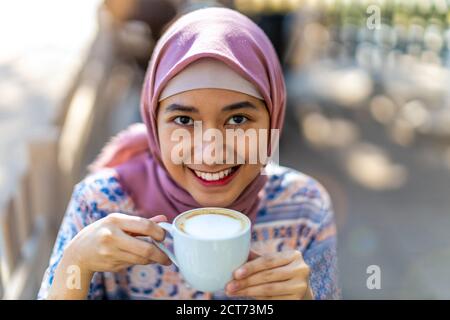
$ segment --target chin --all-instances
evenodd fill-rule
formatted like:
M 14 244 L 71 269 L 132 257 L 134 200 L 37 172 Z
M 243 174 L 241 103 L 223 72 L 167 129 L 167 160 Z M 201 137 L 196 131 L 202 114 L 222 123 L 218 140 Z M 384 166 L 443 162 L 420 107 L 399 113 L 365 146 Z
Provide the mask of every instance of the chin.
M 220 195 L 216 195 L 212 198 L 211 195 L 205 195 L 203 196 L 193 196 L 196 201 L 203 207 L 222 207 L 224 208 L 229 206 L 234 202 L 234 198 L 232 199 L 228 199 L 220 197 Z

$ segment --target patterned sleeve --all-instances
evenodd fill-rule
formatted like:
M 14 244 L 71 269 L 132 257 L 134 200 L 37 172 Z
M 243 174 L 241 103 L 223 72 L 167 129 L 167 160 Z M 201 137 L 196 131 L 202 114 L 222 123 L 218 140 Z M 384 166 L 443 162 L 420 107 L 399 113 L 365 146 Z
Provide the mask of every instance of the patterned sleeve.
M 55 270 L 61 260 L 64 251 L 68 244 L 80 230 L 92 222 L 92 215 L 91 209 L 86 200 L 84 194 L 87 188 L 84 182 L 80 182 L 75 188 L 68 206 L 58 233 L 50 259 L 49 265 L 45 272 L 37 298 L 40 299 L 45 299 L 48 297 L 49 289 L 53 281 Z M 101 299 L 104 295 L 103 283 L 96 283 L 102 277 L 93 277 L 98 280 L 91 282 L 88 297 L 88 299 Z
M 324 189 L 320 187 L 320 191 L 323 200 L 320 208 L 322 219 L 303 253 L 305 262 L 309 266 L 311 271 L 310 280 L 310 285 L 316 299 L 341 299 L 341 294 L 338 282 L 338 274 L 336 242 L 336 229 L 333 210 L 328 195 Z

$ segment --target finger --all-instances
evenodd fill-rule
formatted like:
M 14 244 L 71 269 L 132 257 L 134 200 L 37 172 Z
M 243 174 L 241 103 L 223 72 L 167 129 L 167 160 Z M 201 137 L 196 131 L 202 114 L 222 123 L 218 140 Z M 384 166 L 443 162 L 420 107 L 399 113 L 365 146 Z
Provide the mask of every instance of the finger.
M 163 229 L 157 225 L 154 221 L 140 217 L 123 214 L 109 214 L 108 219 L 122 230 L 129 233 L 137 234 L 145 236 L 149 236 L 153 239 L 158 241 L 162 241 L 165 237 L 165 233 Z
M 248 261 L 250 261 L 254 260 L 259 257 L 262 255 L 260 255 L 254 251 L 252 250 L 250 250 L 249 257 L 248 256 Z
M 152 259 L 152 261 L 165 265 L 170 265 L 171 262 L 167 255 L 158 248 L 153 244 L 145 241 L 137 239 L 125 234 L 117 238 L 117 247 L 122 250 L 139 256 L 145 259 Z
M 280 267 L 261 271 L 254 274 L 246 278 L 239 280 L 233 280 L 227 285 L 226 290 L 231 292 L 243 289 L 247 287 L 253 286 L 266 283 L 288 280 L 294 278 L 296 275 L 301 273 L 304 265 L 305 271 L 305 275 L 307 267 L 301 260 L 295 260 L 289 264 L 285 266 Z
M 167 222 L 168 220 L 166 216 L 162 215 L 159 215 L 155 216 L 149 219 L 152 221 L 156 223 L 163 222 Z
M 305 293 L 305 294 L 302 299 L 305 300 L 314 300 L 314 295 L 311 288 L 307 288 L 306 292 Z
M 168 221 L 166 216 L 162 215 L 158 215 L 158 216 L 153 217 L 148 220 L 150 220 L 155 223 L 163 222 L 167 222 Z M 139 236 L 142 234 L 130 232 L 126 232 L 132 236 Z M 164 233 L 165 235 L 165 230 Z
M 239 280 L 249 276 L 256 273 L 260 271 L 274 268 L 289 264 L 296 259 L 301 257 L 300 251 L 285 251 L 283 252 L 279 252 L 267 254 L 248 262 L 236 270 L 233 275 L 235 279 Z
M 148 257 L 149 248 L 152 244 L 144 240 L 139 239 L 131 236 L 121 231 L 118 231 L 115 240 L 115 245 L 120 249 L 124 251 L 138 255 L 144 258 Z
M 126 251 L 120 250 L 117 255 L 117 260 L 121 262 L 122 264 L 127 265 L 145 265 L 149 264 L 153 262 L 151 259 L 140 256 Z
M 279 296 L 288 295 L 292 294 L 304 297 L 307 287 L 306 281 L 302 281 L 297 279 L 291 279 L 291 280 L 269 283 L 250 287 L 228 294 L 230 296 L 246 296 L 252 297 L 275 296 Z

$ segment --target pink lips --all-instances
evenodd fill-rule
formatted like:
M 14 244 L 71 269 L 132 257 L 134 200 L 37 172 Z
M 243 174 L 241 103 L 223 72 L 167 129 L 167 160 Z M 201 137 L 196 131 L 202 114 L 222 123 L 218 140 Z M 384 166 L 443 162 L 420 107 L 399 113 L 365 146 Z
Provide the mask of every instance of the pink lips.
M 229 175 L 218 180 L 212 181 L 205 180 L 195 174 L 192 169 L 188 169 L 192 172 L 193 175 L 202 185 L 210 187 L 213 186 L 223 186 L 227 184 L 232 180 L 236 173 L 240 168 L 242 166 L 239 166 L 239 167 L 229 174 Z

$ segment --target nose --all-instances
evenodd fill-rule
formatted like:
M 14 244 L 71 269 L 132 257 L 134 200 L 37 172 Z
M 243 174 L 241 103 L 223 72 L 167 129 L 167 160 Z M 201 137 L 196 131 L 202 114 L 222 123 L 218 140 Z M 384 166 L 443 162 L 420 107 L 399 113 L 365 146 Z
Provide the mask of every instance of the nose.
M 208 135 L 203 135 L 203 138 L 198 140 L 194 139 L 193 154 L 194 152 L 194 160 L 195 164 L 220 165 L 225 163 L 224 150 L 224 145 L 223 140 L 221 137 L 221 133 L 218 129 L 214 136 Z
M 194 135 L 192 151 L 194 156 L 194 163 L 199 165 L 203 164 L 210 165 L 220 165 L 225 163 L 224 151 L 225 149 L 224 142 L 225 138 L 223 132 L 217 128 L 217 124 L 203 121 L 197 125 L 194 129 Z

